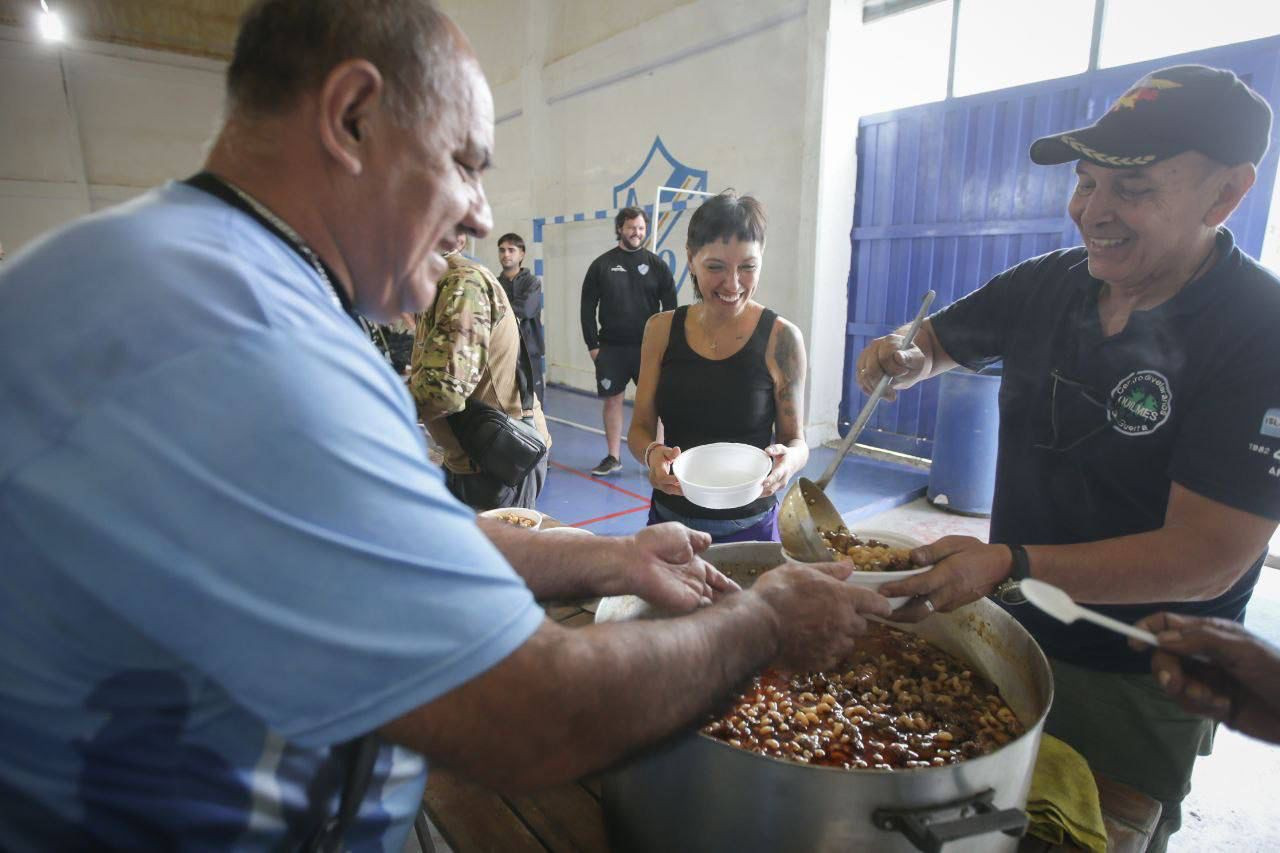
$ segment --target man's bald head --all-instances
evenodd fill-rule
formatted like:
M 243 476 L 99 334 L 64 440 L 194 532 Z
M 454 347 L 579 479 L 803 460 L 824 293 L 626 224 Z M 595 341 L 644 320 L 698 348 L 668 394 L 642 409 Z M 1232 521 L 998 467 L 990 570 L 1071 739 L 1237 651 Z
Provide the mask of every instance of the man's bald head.
M 432 108 L 455 91 L 462 68 L 459 57 L 474 57 L 463 33 L 429 0 L 258 0 L 244 14 L 226 82 L 231 112 L 247 118 L 276 116 L 292 109 L 303 94 L 319 88 L 332 68 L 349 59 L 365 59 L 376 67 L 385 82 L 384 101 L 398 122 L 406 127 L 420 122 Z

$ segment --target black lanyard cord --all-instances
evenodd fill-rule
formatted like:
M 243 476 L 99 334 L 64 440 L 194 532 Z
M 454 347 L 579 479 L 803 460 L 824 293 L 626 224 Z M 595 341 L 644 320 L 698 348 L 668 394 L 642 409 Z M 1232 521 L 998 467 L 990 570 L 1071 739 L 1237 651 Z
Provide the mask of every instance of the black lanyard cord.
M 246 193 L 208 171 L 203 171 L 181 182 L 184 184 L 205 192 L 244 212 L 291 248 L 318 274 L 328 287 L 338 307 L 363 329 L 365 328 L 354 308 L 351 298 L 339 284 L 336 275 L 324 260 L 286 223 Z

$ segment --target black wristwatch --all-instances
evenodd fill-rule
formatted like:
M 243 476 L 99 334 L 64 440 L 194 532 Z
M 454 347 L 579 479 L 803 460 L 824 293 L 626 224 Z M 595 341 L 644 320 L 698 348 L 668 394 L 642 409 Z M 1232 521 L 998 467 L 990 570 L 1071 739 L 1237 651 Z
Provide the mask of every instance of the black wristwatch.
M 1008 578 L 998 585 L 994 592 L 1001 602 L 1011 605 L 1015 605 L 1025 603 L 1026 599 L 1020 588 L 1021 581 L 1027 579 L 1030 575 L 1030 567 L 1028 554 L 1022 545 L 1010 544 L 1005 546 L 1010 549 L 1012 557 L 1012 569 Z

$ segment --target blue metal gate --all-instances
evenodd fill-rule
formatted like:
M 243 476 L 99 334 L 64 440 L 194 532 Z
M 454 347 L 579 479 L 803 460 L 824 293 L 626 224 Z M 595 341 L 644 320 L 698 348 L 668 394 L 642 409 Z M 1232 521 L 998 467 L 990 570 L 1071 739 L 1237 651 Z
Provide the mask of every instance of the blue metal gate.
M 867 343 L 911 318 L 928 288 L 939 292 L 935 309 L 952 303 L 1016 262 L 1056 249 L 1079 244 L 1079 237 L 1065 207 L 1074 183 L 1074 164 L 1047 167 L 1032 165 L 1027 155 L 1030 142 L 1041 136 L 1093 123 L 1128 86 L 1150 70 L 1192 62 L 1230 68 L 1262 94 L 1280 116 L 1280 36 L 869 116 L 860 120 L 857 144 L 858 171 L 848 295 L 843 395 L 839 413 L 842 434 L 866 399 L 854 381 L 854 361 Z M 931 456 L 939 383 L 926 382 L 881 405 L 860 440 L 865 443 L 922 456 Z M 1260 168 L 1257 183 L 1228 223 L 1242 249 L 1256 258 L 1261 252 L 1280 150 L 1274 141 Z

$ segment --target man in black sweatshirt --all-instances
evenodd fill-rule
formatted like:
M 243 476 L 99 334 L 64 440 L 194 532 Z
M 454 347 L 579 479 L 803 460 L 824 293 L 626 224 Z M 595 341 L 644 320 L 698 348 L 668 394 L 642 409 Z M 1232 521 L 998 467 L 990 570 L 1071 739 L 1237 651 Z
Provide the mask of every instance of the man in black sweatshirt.
M 499 281 L 507 295 L 519 324 L 522 352 L 517 374 L 522 396 L 532 392 L 545 406 L 545 385 L 543 369 L 545 342 L 541 314 L 543 306 L 543 292 L 541 280 L 522 265 L 527 248 L 522 237 L 515 233 L 508 233 L 499 238 L 498 249 L 501 271 Z
M 660 257 L 643 247 L 648 225 L 645 211 L 638 207 L 625 207 L 614 217 L 618 244 L 592 262 L 584 278 L 581 301 L 581 321 L 585 343 L 595 364 L 598 395 L 603 399 L 603 418 L 608 450 L 606 457 L 590 472 L 596 476 L 606 476 L 620 471 L 623 400 L 628 382 L 638 381 L 642 338 L 647 319 L 657 312 L 676 308 L 676 294 L 672 273 Z

